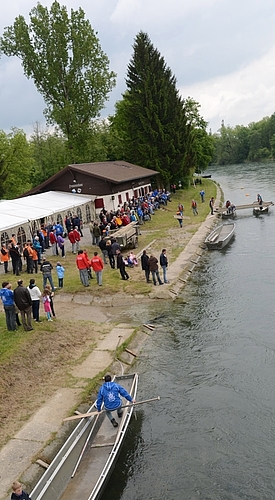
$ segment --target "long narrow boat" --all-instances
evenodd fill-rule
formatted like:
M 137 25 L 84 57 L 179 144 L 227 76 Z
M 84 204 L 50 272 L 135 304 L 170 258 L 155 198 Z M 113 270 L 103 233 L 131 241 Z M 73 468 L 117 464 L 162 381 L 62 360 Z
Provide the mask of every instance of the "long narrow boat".
M 32 500 L 70 500 L 74 499 L 85 500 L 95 500 L 99 499 L 115 464 L 125 436 L 133 410 L 133 406 L 127 402 L 117 428 L 112 426 L 105 412 L 86 418 L 82 418 L 31 493 Z M 136 398 L 138 382 L 138 373 L 114 377 L 114 381 L 123 386 L 132 397 Z M 92 412 L 96 409 L 94 404 L 87 412 Z
M 232 221 L 232 223 L 224 224 L 221 225 L 216 228 L 209 234 L 205 240 L 205 244 L 207 245 L 208 249 L 215 250 L 219 250 L 223 248 L 229 243 L 233 236 L 235 231 L 235 225 Z

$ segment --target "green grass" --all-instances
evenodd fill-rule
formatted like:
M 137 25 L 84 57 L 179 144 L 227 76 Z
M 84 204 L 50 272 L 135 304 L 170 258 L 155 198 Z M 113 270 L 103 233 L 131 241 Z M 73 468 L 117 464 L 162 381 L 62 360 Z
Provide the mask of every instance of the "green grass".
M 141 233 L 139 237 L 139 252 L 155 239 L 154 247 L 155 251 L 160 251 L 163 246 L 163 238 L 172 227 L 178 230 L 178 221 L 174 218 L 179 202 L 185 206 L 184 215 L 191 218 L 183 221 L 185 230 L 193 234 L 209 213 L 209 200 L 211 196 L 216 196 L 216 185 L 210 179 L 203 179 L 203 185 L 192 186 L 187 190 L 179 190 L 171 197 L 172 201 L 166 206 L 156 212 L 152 219 L 140 227 Z M 91 282 L 90 288 L 84 288 L 81 283 L 75 261 L 76 256 L 68 252 L 62 264 L 65 268 L 64 288 L 55 293 L 79 293 L 91 293 L 91 297 L 106 297 L 121 292 L 135 295 L 140 294 L 148 295 L 152 289 L 151 285 L 139 280 L 122 281 L 118 270 L 112 270 L 109 266 L 105 266 L 103 276 L 103 287 L 98 287 L 95 278 Z M 17 332 L 8 332 L 6 329 L 5 314 L 0 312 L 0 363 L 4 363 L 14 354 L 20 351 L 21 345 L 29 339 L 34 338 L 42 331 L 47 330 L 58 329 L 58 320 L 51 324 L 44 322 L 35 325 L 35 330 L 30 332 L 22 332 L 22 328 Z M 173 262 L 183 249 L 176 243 L 169 255 L 169 262 Z M 50 256 L 50 260 L 54 268 L 53 273 L 54 284 L 57 284 L 57 276 L 55 272 L 55 265 L 61 257 L 55 256 Z M 192 212 L 191 203 L 193 198 L 197 201 L 199 214 L 195 217 Z M 90 259 L 97 248 L 91 245 L 86 247 Z M 199 192 L 203 188 L 205 192 L 205 202 L 201 204 Z M 42 275 L 35 276 L 38 287 L 42 288 Z M 17 277 L 11 275 L 11 281 L 13 289 L 17 286 Z M 22 278 L 27 286 L 29 275 L 22 274 Z M 41 307 L 41 317 L 44 311 Z

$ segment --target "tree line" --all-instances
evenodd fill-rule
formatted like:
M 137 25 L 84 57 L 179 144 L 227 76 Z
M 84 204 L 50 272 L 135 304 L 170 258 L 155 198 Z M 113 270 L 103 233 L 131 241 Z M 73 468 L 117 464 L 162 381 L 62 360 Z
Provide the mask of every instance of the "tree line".
M 222 125 L 218 133 L 213 135 L 214 139 L 215 149 L 212 162 L 218 164 L 235 164 L 247 162 L 257 162 L 275 159 L 275 113 L 268 117 L 266 117 L 259 121 L 251 123 L 247 126 L 238 125 L 234 127 Z
M 9 133 L 0 132 L 0 173 L 1 179 L 0 198 L 11 198 L 42 182 L 69 163 L 76 163 L 122 159 L 158 171 L 160 184 L 166 187 L 173 183 L 187 185 L 194 171 L 206 169 L 214 153 L 214 139 L 207 131 L 207 124 L 199 112 L 200 105 L 190 97 L 183 99 L 177 89 L 175 77 L 162 56 L 152 43 L 147 33 L 139 32 L 134 41 L 132 57 L 128 65 L 125 91 L 120 101 L 116 103 L 114 115 L 105 120 L 100 120 L 100 114 L 115 84 L 116 75 L 109 67 L 109 59 L 102 49 L 97 35 L 82 9 L 69 11 L 55 0 L 49 9 L 40 3 L 31 10 L 29 23 L 19 14 L 12 26 L 6 27 L 0 41 L 0 55 L 17 56 L 21 61 L 25 76 L 32 79 L 37 89 L 43 97 L 46 105 L 44 112 L 48 125 L 54 128 L 54 132 L 42 131 L 36 126 L 30 139 L 22 131 L 15 128 Z

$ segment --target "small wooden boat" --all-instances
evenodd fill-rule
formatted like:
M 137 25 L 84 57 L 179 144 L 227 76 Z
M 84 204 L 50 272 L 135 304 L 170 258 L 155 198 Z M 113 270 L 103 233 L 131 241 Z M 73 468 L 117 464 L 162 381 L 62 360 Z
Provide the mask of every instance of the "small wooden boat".
M 235 231 L 235 225 L 232 221 L 232 223 L 224 224 L 221 225 L 216 228 L 209 234 L 205 240 L 205 244 L 207 245 L 208 249 L 214 250 L 218 249 L 219 250 L 223 248 L 229 243 L 233 236 Z
M 257 207 L 253 207 L 253 215 L 257 216 L 267 214 L 269 210 L 269 207 L 267 206 L 255 206 Z
M 222 215 L 222 219 L 233 219 L 237 217 L 236 209 L 231 212 L 229 212 L 226 210 L 220 215 Z
M 127 401 L 117 428 L 112 426 L 104 411 L 86 418 L 82 418 L 37 484 L 30 495 L 33 500 L 70 500 L 74 499 L 89 500 L 97 500 L 101 495 L 110 475 L 122 445 L 134 407 Z M 132 397 L 136 398 L 138 379 L 138 374 L 116 376 L 114 381 L 123 386 Z M 87 412 L 96 412 L 95 403 Z

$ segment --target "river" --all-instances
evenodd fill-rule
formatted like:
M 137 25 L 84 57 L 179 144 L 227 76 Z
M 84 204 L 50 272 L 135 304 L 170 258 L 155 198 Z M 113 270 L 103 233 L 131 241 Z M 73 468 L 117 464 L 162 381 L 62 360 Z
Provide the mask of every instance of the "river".
M 141 317 L 157 326 L 150 334 L 136 366 L 140 376 L 138 399 L 145 399 L 161 395 L 161 401 L 145 405 L 136 410 L 136 419 L 132 421 L 123 450 L 104 495 L 104 500 L 204 500 L 271 499 L 275 497 L 275 347 L 274 313 L 275 207 L 271 208 L 269 214 L 255 218 L 250 210 L 238 211 L 236 222 L 236 235 L 231 244 L 221 252 L 206 251 L 190 280 L 182 291 L 182 303 L 156 305 L 153 309 L 139 304 L 131 313 L 134 321 Z M 225 198 L 237 204 L 253 203 L 259 191 L 265 201 L 275 201 L 275 164 L 226 166 L 209 169 L 209 173 L 222 187 Z

